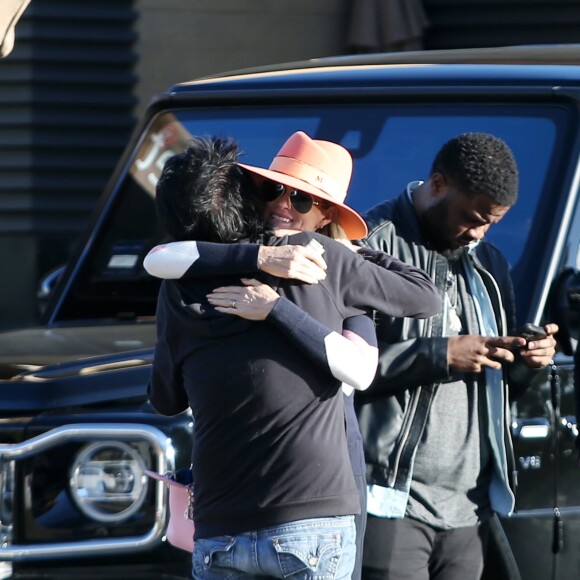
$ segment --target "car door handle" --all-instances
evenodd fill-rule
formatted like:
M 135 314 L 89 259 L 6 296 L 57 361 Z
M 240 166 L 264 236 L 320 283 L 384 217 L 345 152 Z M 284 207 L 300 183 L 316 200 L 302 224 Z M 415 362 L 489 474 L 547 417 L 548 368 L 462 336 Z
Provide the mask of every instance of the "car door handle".
M 514 438 L 527 439 L 532 439 L 547 438 L 550 433 L 550 424 L 548 419 L 544 418 L 531 418 L 529 419 L 516 419 L 512 421 L 511 426 L 512 435 Z

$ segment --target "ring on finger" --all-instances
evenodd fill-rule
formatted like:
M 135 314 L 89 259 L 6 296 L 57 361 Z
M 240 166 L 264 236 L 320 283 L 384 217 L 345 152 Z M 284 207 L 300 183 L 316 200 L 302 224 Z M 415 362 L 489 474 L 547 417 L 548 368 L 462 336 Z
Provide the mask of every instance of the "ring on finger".
M 236 300 L 234 300 L 236 299 L 232 300 L 231 307 L 233 309 L 235 309 L 236 305 Z

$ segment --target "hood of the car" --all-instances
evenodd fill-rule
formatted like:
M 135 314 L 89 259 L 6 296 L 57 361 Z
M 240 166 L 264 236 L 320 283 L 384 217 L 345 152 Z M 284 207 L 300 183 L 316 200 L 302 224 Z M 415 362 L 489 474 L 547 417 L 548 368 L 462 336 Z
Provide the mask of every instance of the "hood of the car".
M 146 396 L 155 337 L 155 324 L 25 329 L 0 333 L 0 406 L 5 411 L 27 411 L 97 403 L 101 402 Z
M 19 373 L 45 366 L 83 358 L 135 350 L 154 346 L 155 339 L 155 323 L 141 323 L 139 324 L 127 324 L 31 328 L 0 332 L 0 379 L 8 379 Z

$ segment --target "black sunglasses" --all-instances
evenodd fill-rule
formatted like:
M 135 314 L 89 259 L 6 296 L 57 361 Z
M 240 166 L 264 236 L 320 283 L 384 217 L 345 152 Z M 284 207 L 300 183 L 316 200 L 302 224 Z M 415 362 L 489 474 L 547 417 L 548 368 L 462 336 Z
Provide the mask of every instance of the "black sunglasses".
M 297 189 L 291 189 L 289 195 L 291 204 L 296 211 L 302 214 L 308 213 L 311 209 L 313 205 L 319 206 L 321 203 L 315 200 L 312 195 Z M 263 199 L 268 202 L 272 202 L 282 196 L 286 190 L 286 186 L 271 180 L 265 180 L 261 185 L 260 189 Z

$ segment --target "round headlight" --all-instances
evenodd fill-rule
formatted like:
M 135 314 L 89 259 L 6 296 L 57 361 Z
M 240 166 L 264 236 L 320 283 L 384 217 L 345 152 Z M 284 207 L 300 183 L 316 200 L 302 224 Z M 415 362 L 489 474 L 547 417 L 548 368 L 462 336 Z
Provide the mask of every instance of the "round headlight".
M 139 453 L 126 443 L 108 441 L 93 443 L 83 448 L 76 458 L 71 468 L 70 487 L 72 497 L 81 511 L 91 518 L 100 522 L 119 522 L 127 519 L 141 507 L 145 498 L 147 487 L 146 467 Z

